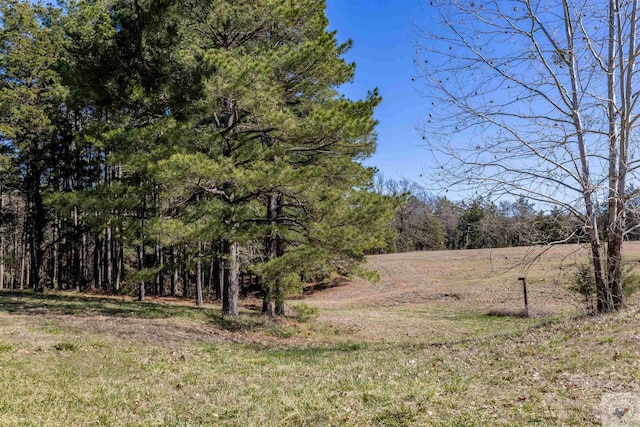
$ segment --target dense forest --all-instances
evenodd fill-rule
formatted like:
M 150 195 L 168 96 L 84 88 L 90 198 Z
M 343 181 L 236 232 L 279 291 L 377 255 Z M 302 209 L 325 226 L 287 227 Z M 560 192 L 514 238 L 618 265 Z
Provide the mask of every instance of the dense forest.
M 363 101 L 341 97 L 336 88 L 352 79 L 355 67 L 341 59 L 349 44 L 340 44 L 328 30 L 323 2 L 313 0 L 292 2 L 273 0 L 255 2 L 143 0 L 72 1 L 53 7 L 18 0 L 1 0 L 0 5 L 0 207 L 2 214 L 0 238 L 0 288 L 69 289 L 135 294 L 143 301 L 146 294 L 192 297 L 201 305 L 206 297 L 221 300 L 225 314 L 236 314 L 238 296 L 243 280 L 259 277 L 265 312 L 284 314 L 284 296 L 304 282 L 333 273 L 357 273 L 365 252 L 388 242 L 395 199 L 372 191 L 374 171 L 360 163 L 376 149 L 373 112 L 381 97 L 373 90 Z
M 386 179 L 381 173 L 375 177 L 375 190 L 402 200 L 402 204 L 396 208 L 393 223 L 394 239 L 384 250 L 398 252 L 429 250 L 445 250 L 493 248 L 578 243 L 587 243 L 585 232 L 587 225 L 569 212 L 557 207 L 543 209 L 524 197 L 507 199 L 496 202 L 487 197 L 477 196 L 466 200 L 454 202 L 443 196 L 434 196 L 419 185 L 407 180 Z M 637 198 L 632 198 L 627 204 L 626 216 L 628 231 L 625 236 L 625 240 L 640 240 L 639 230 L 640 218 Z M 598 224 L 602 238 L 607 238 L 608 232 L 605 220 L 608 207 L 605 202 L 599 206 L 601 222 Z M 635 194 L 636 190 L 630 187 L 629 194 Z

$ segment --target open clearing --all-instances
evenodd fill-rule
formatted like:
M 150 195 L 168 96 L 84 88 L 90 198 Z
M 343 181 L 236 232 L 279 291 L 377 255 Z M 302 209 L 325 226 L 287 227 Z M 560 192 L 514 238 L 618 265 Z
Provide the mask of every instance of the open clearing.
M 359 279 L 306 290 L 305 296 L 291 299 L 290 305 L 303 303 L 321 310 L 317 319 L 302 324 L 292 319 L 272 321 L 251 310 L 256 302 L 249 300 L 238 319 L 223 318 L 215 305 L 200 310 L 183 303 L 164 301 L 137 303 L 126 299 L 59 293 L 41 295 L 16 291 L 0 291 L 0 425 L 104 426 L 200 425 L 259 426 L 335 426 L 600 425 L 600 397 L 607 392 L 640 392 L 640 314 L 637 297 L 628 302 L 631 308 L 617 315 L 585 317 L 579 298 L 566 290 L 577 265 L 587 260 L 578 246 L 558 246 L 545 251 L 530 248 L 401 254 L 370 257 L 370 266 L 380 272 L 381 280 L 375 285 Z M 531 318 L 489 315 L 517 313 L 523 306 L 520 277 L 527 277 Z M 630 264 L 640 261 L 640 244 L 627 242 L 625 256 Z

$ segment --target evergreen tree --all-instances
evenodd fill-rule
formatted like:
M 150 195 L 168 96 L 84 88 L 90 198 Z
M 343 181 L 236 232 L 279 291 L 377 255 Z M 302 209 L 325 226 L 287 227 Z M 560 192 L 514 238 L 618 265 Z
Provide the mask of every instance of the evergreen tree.
M 43 265 L 45 250 L 45 237 L 49 220 L 49 213 L 45 205 L 44 196 L 48 182 L 52 180 L 60 153 L 66 140 L 56 124 L 63 122 L 65 93 L 57 68 L 64 44 L 62 28 L 58 25 L 59 13 L 57 9 L 14 0 L 1 0 L 0 8 L 0 138 L 4 151 L 10 153 L 18 179 L 17 187 L 24 197 L 25 205 L 24 229 L 27 237 L 29 258 L 29 287 L 39 291 L 44 289 Z
M 267 257 L 272 265 L 283 265 L 274 261 L 288 253 L 285 247 L 297 244 L 301 236 L 312 237 L 309 230 L 319 203 L 334 201 L 336 190 L 343 199 L 351 189 L 366 187 L 372 178 L 356 160 L 371 154 L 375 146 L 373 110 L 380 100 L 375 92 L 366 100 L 355 102 L 339 97 L 336 87 L 352 79 L 353 65 L 345 63 L 341 56 L 349 46 L 337 44 L 333 33 L 328 33 L 323 1 L 274 1 L 249 2 L 239 7 L 232 2 L 192 4 L 189 10 L 198 10 L 198 15 L 187 18 L 196 28 L 182 54 L 188 74 L 199 76 L 202 91 L 190 114 L 190 127 L 182 128 L 182 144 L 169 159 L 161 164 L 159 175 L 165 184 L 176 189 L 182 184 L 182 194 L 176 200 L 191 200 L 197 193 L 199 201 L 190 212 L 199 217 L 207 239 L 219 237 L 226 241 L 226 259 L 230 277 L 224 308 L 229 315 L 237 312 L 238 245 L 263 236 L 266 240 Z M 277 314 L 284 313 L 283 298 L 287 288 L 282 285 L 289 272 L 263 268 L 266 300 L 275 295 Z

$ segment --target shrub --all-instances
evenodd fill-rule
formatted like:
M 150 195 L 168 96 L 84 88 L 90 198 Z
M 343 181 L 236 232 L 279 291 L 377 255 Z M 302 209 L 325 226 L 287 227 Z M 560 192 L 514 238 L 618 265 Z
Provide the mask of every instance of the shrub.
M 582 264 L 577 266 L 577 270 L 573 277 L 572 284 L 568 289 L 583 296 L 587 310 L 592 313 L 596 311 L 596 289 L 594 275 L 592 266 L 588 264 Z M 628 297 L 634 294 L 640 290 L 640 274 L 631 266 L 627 265 L 622 268 L 622 284 L 624 296 Z
M 79 346 L 78 345 L 74 343 L 65 342 L 61 342 L 54 345 L 54 349 L 58 351 L 69 351 L 73 352 L 78 350 Z
M 583 296 L 586 309 L 590 313 L 594 313 L 596 310 L 596 290 L 594 274 L 592 266 L 588 264 L 581 264 L 577 266 L 577 270 L 572 277 L 572 283 L 569 288 L 570 290 Z

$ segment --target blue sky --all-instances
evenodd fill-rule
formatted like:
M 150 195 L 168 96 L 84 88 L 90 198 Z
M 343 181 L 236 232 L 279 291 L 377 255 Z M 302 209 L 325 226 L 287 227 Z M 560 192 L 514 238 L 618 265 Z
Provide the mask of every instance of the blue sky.
M 411 79 L 415 74 L 413 63 L 415 51 L 412 20 L 420 21 L 424 19 L 420 0 L 327 0 L 327 16 L 332 30 L 336 30 L 339 41 L 353 39 L 353 47 L 345 57 L 347 61 L 356 63 L 356 73 L 354 82 L 343 86 L 341 90 L 348 98 L 359 99 L 365 97 L 368 91 L 377 87 L 384 100 L 375 113 L 379 123 L 377 130 L 379 136 L 377 153 L 364 163 L 376 167 L 388 178 L 405 178 L 419 182 L 422 171 L 428 166 L 429 154 L 421 145 L 421 135 L 416 129 L 420 115 L 425 113 L 427 101 L 415 89 Z

